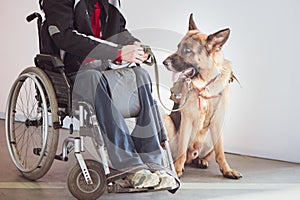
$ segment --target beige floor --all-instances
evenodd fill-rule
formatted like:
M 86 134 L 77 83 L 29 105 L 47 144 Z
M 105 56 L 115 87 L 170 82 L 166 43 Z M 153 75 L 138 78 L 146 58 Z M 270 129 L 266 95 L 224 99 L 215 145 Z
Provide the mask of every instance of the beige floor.
M 157 192 L 121 194 L 111 193 L 106 193 L 99 199 L 108 200 L 129 200 L 127 199 L 148 200 L 152 199 L 159 200 L 173 199 L 176 200 L 187 199 L 191 200 L 196 199 L 202 200 L 206 199 L 235 200 L 255 200 L 259 199 L 264 200 L 274 199 L 287 200 L 293 200 L 300 199 L 300 165 L 296 164 L 237 155 L 227 154 L 227 159 L 232 167 L 242 172 L 244 177 L 239 180 L 231 180 L 223 178 L 219 172 L 218 168 L 214 161 L 211 161 L 209 169 L 204 170 L 187 167 L 184 175 L 181 179 L 182 185 L 175 195 L 165 191 Z M 74 158 L 67 162 L 55 161 L 48 174 L 34 183 L 23 178 L 13 165 L 9 157 L 5 140 L 4 121 L 0 119 L 0 200 L 69 200 L 74 199 L 67 189 L 66 183 L 66 179 L 68 171 L 75 163 Z

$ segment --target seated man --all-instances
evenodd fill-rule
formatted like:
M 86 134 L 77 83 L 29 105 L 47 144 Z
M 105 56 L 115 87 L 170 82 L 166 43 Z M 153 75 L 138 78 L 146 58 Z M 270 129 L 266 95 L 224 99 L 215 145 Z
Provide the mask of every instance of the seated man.
M 43 8 L 46 19 L 42 28 L 42 48 L 41 53 L 45 53 L 59 56 L 63 58 L 67 75 L 74 84 L 76 79 L 76 89 L 74 92 L 78 95 L 85 101 L 90 102 L 94 107 L 98 121 L 102 130 L 112 167 L 119 171 L 131 169 L 136 169 L 133 174 L 127 177 L 131 186 L 136 188 L 153 187 L 169 187 L 176 184 L 175 179 L 162 170 L 155 170 L 148 166 L 161 166 L 162 162 L 162 153 L 160 147 L 159 135 L 162 128 L 158 116 L 158 111 L 155 106 L 151 93 L 151 83 L 150 78 L 147 72 L 138 65 L 146 60 L 148 56 L 144 51 L 139 40 L 133 37 L 125 27 L 125 20 L 119 11 L 119 1 L 114 0 L 43 0 Z M 117 109 L 112 101 L 107 81 L 100 72 L 110 68 L 111 63 L 120 64 L 125 62 L 130 63 L 134 63 L 138 66 L 132 68 L 136 76 L 136 80 L 141 110 L 138 115 L 136 125 L 131 135 L 122 115 Z

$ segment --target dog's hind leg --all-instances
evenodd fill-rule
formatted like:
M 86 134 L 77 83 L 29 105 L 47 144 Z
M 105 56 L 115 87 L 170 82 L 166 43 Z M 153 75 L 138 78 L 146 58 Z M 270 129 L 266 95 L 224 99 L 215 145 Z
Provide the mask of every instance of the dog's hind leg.
M 163 115 L 163 119 L 164 125 L 166 129 L 168 136 L 169 140 L 175 139 L 174 138 L 175 136 L 177 131 L 172 119 L 169 115 L 165 114 L 167 115 Z
M 206 141 L 205 136 L 207 135 L 208 129 L 209 128 L 204 128 L 199 131 L 196 136 L 193 144 L 192 145 L 192 151 L 190 151 L 188 156 L 191 157 L 192 157 L 192 163 L 193 163 L 195 167 L 199 168 L 204 169 L 208 168 L 208 162 L 211 158 L 213 154 L 213 149 L 208 151 L 208 153 L 204 155 L 200 155 L 200 153 L 204 147 Z

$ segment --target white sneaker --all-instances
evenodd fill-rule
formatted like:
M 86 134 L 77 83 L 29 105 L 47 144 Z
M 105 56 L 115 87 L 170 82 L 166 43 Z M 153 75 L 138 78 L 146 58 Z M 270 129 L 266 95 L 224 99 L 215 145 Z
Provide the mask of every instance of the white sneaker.
M 159 185 L 160 181 L 158 174 L 157 174 L 145 169 L 141 170 L 139 170 L 139 171 L 127 177 L 127 180 L 131 186 L 131 187 L 139 189 L 144 188 L 155 187 Z
M 177 183 L 174 177 L 165 172 L 158 171 L 155 173 L 157 173 L 160 180 L 160 181 L 159 185 L 154 188 L 157 189 L 162 189 L 171 188 L 169 189 L 177 187 Z

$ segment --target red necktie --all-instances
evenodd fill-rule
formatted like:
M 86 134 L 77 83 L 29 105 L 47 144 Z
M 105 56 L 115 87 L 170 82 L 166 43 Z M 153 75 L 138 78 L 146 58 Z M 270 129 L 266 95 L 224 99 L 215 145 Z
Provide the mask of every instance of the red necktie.
M 92 27 L 94 32 L 94 36 L 98 38 L 100 38 L 101 37 L 100 32 L 101 32 L 100 29 L 100 7 L 99 2 L 96 2 L 95 9 L 92 15 L 91 20 Z

